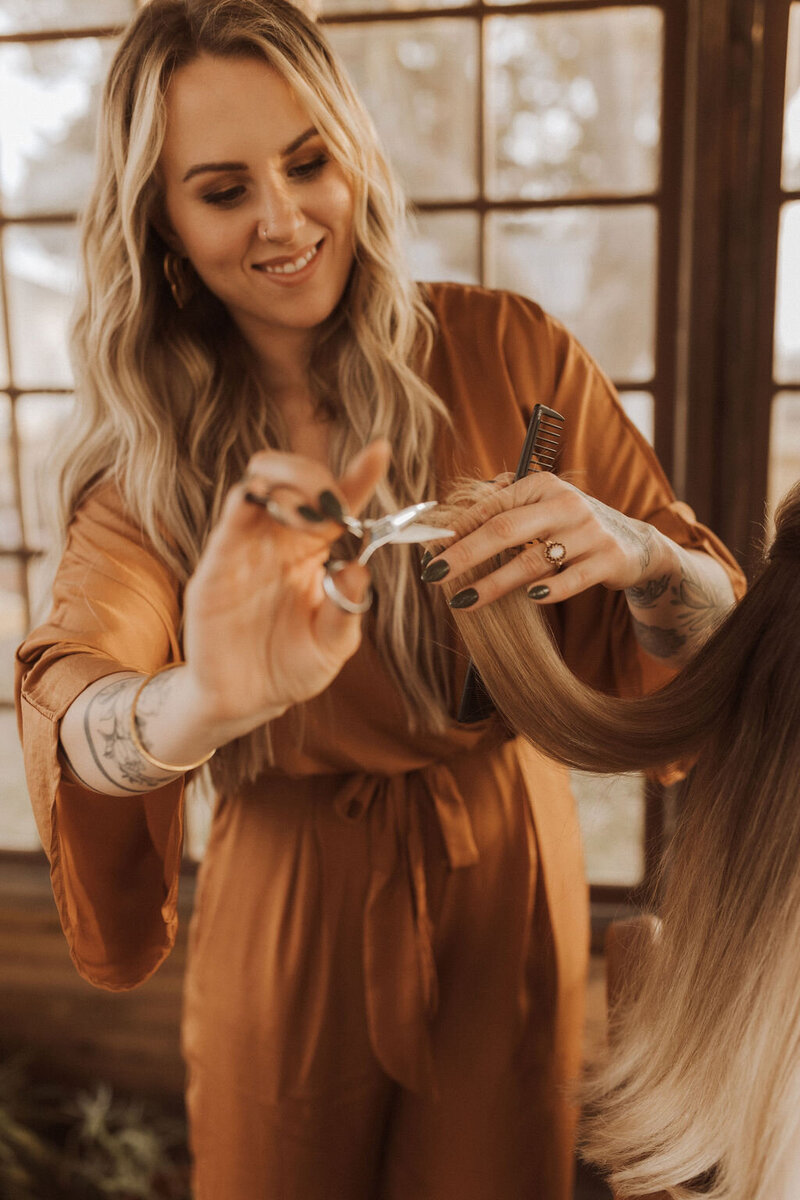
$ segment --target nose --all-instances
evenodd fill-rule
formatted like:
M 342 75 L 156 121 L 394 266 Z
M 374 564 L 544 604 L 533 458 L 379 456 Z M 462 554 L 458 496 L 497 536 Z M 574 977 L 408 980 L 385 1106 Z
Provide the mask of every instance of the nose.
M 281 183 L 272 183 L 264 189 L 261 208 L 262 214 L 257 226 L 257 235 L 260 240 L 278 243 L 291 243 L 302 223 L 302 213 L 299 205 L 288 187 Z

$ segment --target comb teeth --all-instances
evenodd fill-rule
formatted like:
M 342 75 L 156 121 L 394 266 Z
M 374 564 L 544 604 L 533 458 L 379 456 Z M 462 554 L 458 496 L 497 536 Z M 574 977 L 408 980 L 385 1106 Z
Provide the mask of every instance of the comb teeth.
M 542 406 L 539 412 L 532 442 L 531 451 L 528 467 L 528 473 L 539 471 L 551 471 L 554 466 L 558 451 L 564 420 L 563 415 L 551 409 Z

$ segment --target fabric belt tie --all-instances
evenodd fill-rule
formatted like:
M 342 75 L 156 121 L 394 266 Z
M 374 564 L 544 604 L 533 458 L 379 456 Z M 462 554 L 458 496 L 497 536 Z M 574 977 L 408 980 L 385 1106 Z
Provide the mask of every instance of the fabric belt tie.
M 368 820 L 370 875 L 364 913 L 363 946 L 367 1015 L 370 1039 L 375 1055 L 388 1075 L 409 1090 L 434 1096 L 436 1091 L 430 1027 L 439 999 L 433 944 L 434 932 L 428 909 L 424 844 L 420 822 L 420 803 L 431 802 L 436 813 L 450 868 L 458 869 L 475 864 L 479 858 L 469 813 L 451 770 L 438 763 L 406 775 L 386 777 L 362 774 L 353 775 L 335 796 L 335 807 L 344 820 Z

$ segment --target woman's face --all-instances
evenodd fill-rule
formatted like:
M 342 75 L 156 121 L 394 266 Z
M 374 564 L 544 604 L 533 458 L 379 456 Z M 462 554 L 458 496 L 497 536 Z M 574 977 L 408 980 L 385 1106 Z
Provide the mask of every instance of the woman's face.
M 308 114 L 276 71 L 259 59 L 230 59 L 203 55 L 175 73 L 166 96 L 167 124 L 160 164 L 171 245 L 188 258 L 208 288 L 223 302 L 249 341 L 266 349 L 277 337 L 291 342 L 293 330 L 305 342 L 309 331 L 329 317 L 343 294 L 353 262 L 352 235 L 353 200 L 351 188 L 341 168 L 330 157 Z

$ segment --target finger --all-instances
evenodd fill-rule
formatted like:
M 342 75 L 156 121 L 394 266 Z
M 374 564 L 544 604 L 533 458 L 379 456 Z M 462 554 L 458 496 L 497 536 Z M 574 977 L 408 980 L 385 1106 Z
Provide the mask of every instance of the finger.
M 538 542 L 524 547 L 519 554 L 486 574 L 470 580 L 466 587 L 454 577 L 447 576 L 445 581 L 449 604 L 456 608 L 468 607 L 478 609 L 519 588 L 529 589 L 533 586 L 545 584 L 551 589 L 556 579 L 564 579 L 568 565 L 580 565 L 580 572 L 570 577 L 570 584 L 579 590 L 602 581 L 604 568 L 601 555 L 595 554 L 591 541 L 578 536 L 570 543 L 565 567 L 561 570 L 546 558 L 546 543 Z M 568 594 L 577 594 L 558 586 L 556 598 L 563 598 Z M 539 598 L 545 598 L 550 592 L 544 592 Z
M 386 473 L 391 459 L 391 445 L 386 439 L 378 439 L 367 446 L 351 460 L 338 482 L 339 488 L 346 503 L 352 512 L 357 513 L 363 508 Z
M 473 571 L 493 558 L 527 544 L 550 540 L 563 542 L 570 554 L 582 554 L 589 544 L 590 530 L 581 512 L 570 514 L 557 499 L 525 507 L 506 509 L 491 517 L 471 533 L 446 547 L 426 566 L 422 579 L 427 583 L 438 583 L 446 578 L 452 580 L 467 572 Z
M 275 518 L 284 524 L 310 532 L 314 526 L 332 522 L 341 525 L 341 519 L 348 509 L 347 499 L 342 497 L 336 479 L 326 465 L 316 460 L 289 453 L 262 451 L 253 456 L 249 462 L 245 478 L 251 502 L 258 504 L 259 500 Z M 320 533 L 330 538 L 330 529 L 320 529 Z

